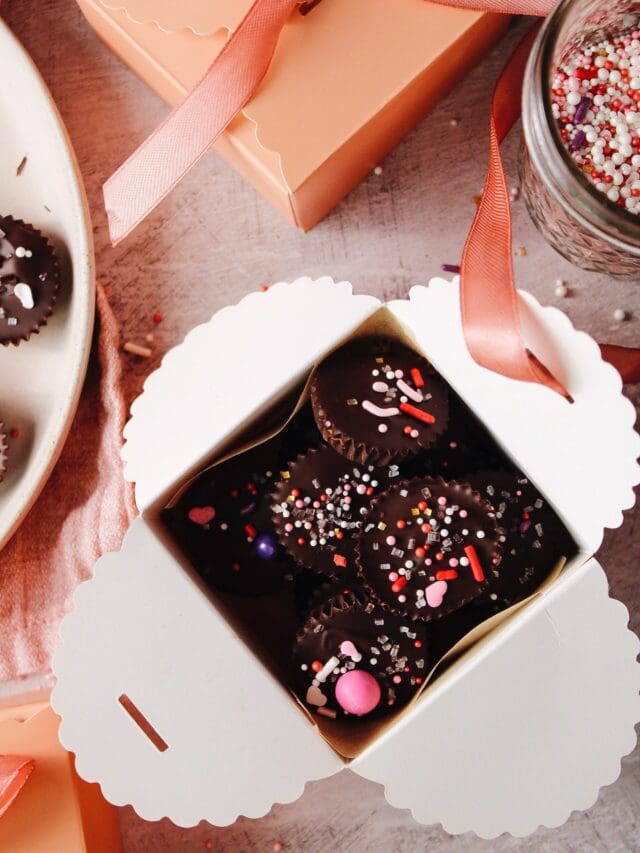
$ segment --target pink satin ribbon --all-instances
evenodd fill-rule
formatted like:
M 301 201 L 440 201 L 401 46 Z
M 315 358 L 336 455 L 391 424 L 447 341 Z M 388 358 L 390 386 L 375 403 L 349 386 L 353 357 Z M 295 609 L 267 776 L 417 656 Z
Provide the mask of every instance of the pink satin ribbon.
M 253 96 L 269 67 L 280 32 L 299 0 L 255 0 L 248 12 L 202 79 L 149 137 L 104 185 L 104 197 L 112 243 L 116 245 L 130 233 L 158 204 L 199 160 L 236 115 Z
M 512 262 L 512 227 L 511 206 L 499 146 L 521 113 L 521 93 L 526 62 L 539 28 L 535 26 L 523 39 L 505 66 L 494 89 L 490 121 L 490 146 L 489 163 L 481 200 L 465 244 L 461 265 L 461 308 L 463 329 L 468 349 L 477 363 L 509 378 L 541 384 L 571 399 L 570 394 L 560 381 L 526 348 L 521 329 L 519 307 Z M 601 344 L 601 356 L 617 369 L 625 383 L 640 382 L 640 349 Z
M 511 205 L 500 152 L 500 144 L 520 115 L 521 85 L 528 56 L 537 32 L 537 26 L 522 40 L 499 78 L 494 91 L 490 123 L 490 148 L 489 165 L 481 199 L 464 248 L 461 265 L 461 307 L 463 328 L 468 349 L 477 363 L 491 370 L 514 379 L 542 384 L 569 398 L 567 390 L 525 346 L 521 329 L 518 298 L 514 280 L 512 260 Z
M 251 8 L 200 82 L 143 144 L 104 185 L 104 193 L 112 243 L 118 244 L 171 190 L 204 153 L 253 95 L 267 72 L 282 28 L 296 6 L 301 5 L 303 11 L 318 4 L 312 0 L 254 0 Z M 490 127 L 490 159 L 483 194 L 464 249 L 461 267 L 461 311 L 466 343 L 474 359 L 483 366 L 513 379 L 541 384 L 569 398 L 567 390 L 526 347 L 521 330 L 518 299 L 513 275 L 511 233 L 511 210 L 499 145 L 520 115 L 522 78 L 537 27 L 524 39 L 505 68 L 494 90 Z M 544 16 L 553 8 L 553 0 L 440 0 L 444 5 L 481 11 Z M 622 367 L 631 381 L 640 380 L 640 368 L 627 369 L 638 351 L 628 350 Z
M 35 767 L 35 763 L 33 759 L 15 756 L 0 756 L 0 818 L 4 815 L 24 786 Z

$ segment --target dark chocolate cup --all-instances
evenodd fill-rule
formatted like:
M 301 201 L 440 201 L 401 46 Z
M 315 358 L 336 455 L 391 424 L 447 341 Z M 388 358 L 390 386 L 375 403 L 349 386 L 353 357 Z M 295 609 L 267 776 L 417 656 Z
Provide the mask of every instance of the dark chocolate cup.
M 356 562 L 359 578 L 368 594 L 381 608 L 416 621 L 429 622 L 445 618 L 479 597 L 493 586 L 498 578 L 504 532 L 497 524 L 493 506 L 466 482 L 447 481 L 439 477 L 415 478 L 396 484 L 372 501 L 356 544 Z M 474 531 L 462 536 L 463 524 L 458 517 L 454 523 L 461 529 L 453 531 L 451 538 L 456 545 L 454 558 L 460 561 L 464 557 L 468 564 L 459 564 L 453 569 L 449 563 L 450 557 L 430 567 L 411 567 L 410 586 L 408 581 L 398 590 L 394 590 L 395 581 L 387 580 L 383 588 L 380 576 L 381 566 L 389 565 L 390 571 L 396 571 L 393 565 L 386 561 L 385 550 L 380 551 L 380 541 L 375 552 L 368 535 L 377 536 L 379 540 L 385 533 L 385 546 L 392 549 L 388 554 L 398 560 L 404 560 L 404 549 L 399 545 L 397 550 L 403 552 L 399 557 L 392 552 L 396 550 L 397 540 L 387 545 L 386 537 L 394 538 L 398 529 L 391 526 L 395 519 L 388 518 L 386 522 L 381 515 L 381 506 L 396 494 L 405 490 L 417 497 L 419 489 L 424 488 L 451 493 L 458 490 L 460 499 L 464 506 L 456 505 L 467 512 L 472 509 L 475 517 L 480 517 L 489 529 L 491 535 L 488 541 L 484 530 L 482 539 L 472 539 Z M 405 588 L 410 593 L 421 589 L 426 593 L 426 587 L 444 580 L 447 585 L 443 595 L 449 592 L 448 586 L 452 579 L 438 578 L 435 574 L 455 572 L 460 583 L 444 607 L 427 605 L 428 597 L 424 596 L 425 604 L 418 607 L 415 603 L 396 600 Z M 477 547 L 481 552 L 481 567 L 483 579 L 477 580 L 464 550 L 465 544 L 472 544 L 478 560 Z M 423 523 L 413 538 L 422 540 L 422 526 L 428 526 L 431 516 L 423 514 L 424 520 L 419 513 L 414 519 L 421 519 Z M 375 567 L 372 563 L 371 553 L 376 554 L 376 560 L 384 560 Z M 436 543 L 429 543 L 434 545 L 434 550 L 429 552 L 429 559 L 441 552 L 436 550 Z M 397 568 L 407 570 L 407 566 L 398 564 Z M 454 522 L 452 518 L 447 524 L 452 527 Z M 427 558 L 425 553 L 415 559 Z M 400 502 L 406 499 L 399 494 Z M 398 574 L 398 582 L 403 575 Z M 457 535 L 462 539 L 456 542 Z M 407 512 L 411 509 L 407 503 Z M 382 530 L 380 524 L 386 525 Z
M 432 447 L 447 430 L 449 416 L 448 387 L 425 358 L 397 341 L 379 336 L 350 341 L 318 365 L 310 383 L 310 397 L 315 420 L 322 437 L 334 450 L 354 462 L 378 466 L 400 463 Z M 402 379 L 407 382 L 412 364 L 426 379 L 426 391 L 435 393 L 432 404 L 437 410 L 436 423 L 428 425 L 405 414 L 397 415 L 398 421 L 387 420 L 376 425 L 374 416 L 365 415 L 355 429 L 353 423 L 347 429 L 345 411 L 341 402 L 330 400 L 326 386 L 332 387 L 331 379 L 335 378 L 347 400 L 357 394 L 354 412 L 360 413 L 361 395 L 375 396 L 375 392 L 367 386 L 367 372 L 372 363 L 364 364 L 365 360 L 373 359 L 378 351 L 386 356 L 391 354 L 405 365 Z M 410 439 L 400 430 L 383 441 L 377 428 L 395 426 L 399 423 L 417 429 L 420 439 Z M 356 362 L 350 377 L 348 369 L 349 359 Z M 422 394 L 416 387 L 411 392 Z M 349 388 L 350 378 L 354 384 Z
M 0 344 L 5 346 L 18 345 L 40 331 L 54 311 L 61 280 L 59 263 L 55 250 L 47 238 L 37 229 L 28 223 L 10 216 L 0 217 L 0 250 L 0 311 L 4 311 L 5 317 L 0 317 Z M 34 302 L 33 308 L 27 308 L 14 293 L 14 288 L 20 284 L 26 284 Z M 34 253 L 38 252 L 38 256 L 19 256 L 14 252 L 18 248 L 23 248 Z M 9 325 L 9 319 L 16 319 L 16 325 Z
M 482 497 L 493 505 L 497 519 L 504 531 L 505 539 L 499 577 L 491 588 L 481 595 L 479 601 L 488 603 L 497 611 L 514 604 L 532 594 L 548 576 L 562 557 L 571 558 L 577 551 L 577 547 L 566 527 L 544 497 L 524 474 L 516 471 L 482 470 L 469 476 L 472 487 L 478 491 Z
M 380 686 L 381 696 L 378 705 L 362 718 L 373 719 L 399 710 L 414 696 L 429 671 L 431 665 L 429 633 L 426 627 L 381 610 L 365 594 L 348 592 L 333 596 L 311 612 L 297 635 L 292 657 L 294 688 L 305 706 L 320 713 L 347 719 L 360 719 L 344 712 L 336 698 L 334 690 L 336 682 L 344 670 L 364 670 L 374 677 Z M 312 664 L 318 661 L 323 665 L 337 657 L 340 664 L 321 682 L 317 683 Z M 314 693 L 316 689 L 326 698 L 325 705 L 318 705 L 308 701 L 310 691 Z M 343 642 L 349 642 L 361 657 L 356 662 L 342 647 Z
M 297 612 L 299 617 L 305 619 L 316 609 L 322 606 L 331 599 L 340 595 L 354 595 L 365 601 L 369 599 L 369 595 L 365 590 L 359 578 L 345 578 L 340 580 L 334 579 L 311 570 L 302 570 L 294 581 L 294 586 Z
M 322 445 L 297 456 L 289 465 L 285 477 L 280 479 L 272 496 L 272 520 L 274 529 L 283 548 L 299 565 L 342 582 L 354 582 L 356 578 L 355 539 L 360 522 L 373 495 L 384 490 L 393 482 L 389 469 L 353 462 L 338 454 L 330 447 Z M 296 497 L 309 502 L 299 509 L 289 499 L 294 489 L 299 493 Z M 332 503 L 339 503 L 339 514 L 329 509 L 322 519 L 319 513 Z M 322 505 L 320 496 L 328 497 Z M 311 524 L 309 528 L 300 527 L 305 523 Z M 349 506 L 342 502 L 349 497 Z M 314 509 L 313 502 L 321 504 Z

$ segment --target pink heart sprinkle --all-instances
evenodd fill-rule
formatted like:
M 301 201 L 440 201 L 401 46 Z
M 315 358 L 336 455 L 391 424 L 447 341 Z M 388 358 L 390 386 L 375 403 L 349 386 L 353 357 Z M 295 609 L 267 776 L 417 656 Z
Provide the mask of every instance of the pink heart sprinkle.
M 341 653 L 345 655 L 355 662 L 359 662 L 362 656 L 360 655 L 352 641 L 346 640 L 341 643 L 340 648 Z
M 441 580 L 433 583 L 428 586 L 425 591 L 427 603 L 431 608 L 435 608 L 441 605 L 448 588 L 448 585 L 446 581 Z
M 210 506 L 205 507 L 193 507 L 188 514 L 189 519 L 196 524 L 204 525 L 210 522 L 215 516 L 215 509 Z

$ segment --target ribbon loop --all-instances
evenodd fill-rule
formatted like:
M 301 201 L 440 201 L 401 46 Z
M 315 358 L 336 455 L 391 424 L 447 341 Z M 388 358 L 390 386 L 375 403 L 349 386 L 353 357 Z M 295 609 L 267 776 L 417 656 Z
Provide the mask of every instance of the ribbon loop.
M 476 362 L 489 369 L 513 379 L 541 384 L 571 399 L 566 389 L 525 345 L 522 334 L 512 260 L 512 235 L 510 202 L 499 145 L 520 115 L 521 90 L 527 58 L 538 30 L 536 26 L 519 44 L 497 82 L 493 95 L 490 124 L 490 146 L 489 165 L 481 199 L 464 248 L 461 265 L 461 308 L 464 333 L 468 349 Z

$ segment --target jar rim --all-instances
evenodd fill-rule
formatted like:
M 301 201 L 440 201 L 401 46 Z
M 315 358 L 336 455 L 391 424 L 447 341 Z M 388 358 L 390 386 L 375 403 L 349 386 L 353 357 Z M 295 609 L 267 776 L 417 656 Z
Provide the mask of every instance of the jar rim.
M 595 188 L 575 165 L 560 136 L 551 108 L 551 80 L 558 38 L 571 8 L 575 6 L 575 0 L 561 0 L 543 23 L 530 53 L 524 77 L 522 119 L 525 142 L 536 171 L 554 198 L 568 214 L 593 235 L 632 255 L 640 257 L 640 218 L 608 199 L 605 194 Z

